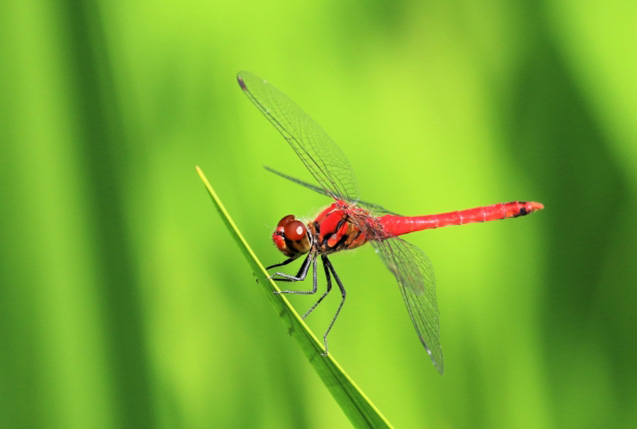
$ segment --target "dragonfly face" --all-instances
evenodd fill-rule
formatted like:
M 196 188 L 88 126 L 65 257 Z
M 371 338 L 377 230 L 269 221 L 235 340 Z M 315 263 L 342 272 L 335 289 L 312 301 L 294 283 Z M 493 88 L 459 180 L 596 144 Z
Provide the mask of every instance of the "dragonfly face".
M 311 247 L 311 241 L 306 227 L 304 223 L 298 220 L 292 215 L 287 215 L 280 220 L 273 234 L 272 238 L 277 248 L 285 255 L 290 258 L 296 258 L 309 252 Z

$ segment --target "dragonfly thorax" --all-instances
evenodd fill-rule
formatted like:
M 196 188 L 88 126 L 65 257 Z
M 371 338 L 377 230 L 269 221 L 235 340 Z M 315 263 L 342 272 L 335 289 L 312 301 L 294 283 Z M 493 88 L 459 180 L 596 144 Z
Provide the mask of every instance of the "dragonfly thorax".
M 311 239 L 305 224 L 299 220 L 295 219 L 294 215 L 287 215 L 280 220 L 272 237 L 273 241 L 278 249 L 285 255 L 291 258 L 295 258 L 310 251 L 311 245 Z

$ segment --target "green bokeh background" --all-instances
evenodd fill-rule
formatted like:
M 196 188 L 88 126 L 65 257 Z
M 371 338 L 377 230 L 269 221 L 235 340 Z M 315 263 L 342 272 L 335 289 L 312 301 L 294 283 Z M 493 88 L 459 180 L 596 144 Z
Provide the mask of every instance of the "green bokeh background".
M 0 419 L 3 427 L 345 427 L 349 424 L 275 314 L 211 203 L 193 167 L 200 165 L 260 258 L 267 264 L 282 260 L 270 240 L 271 229 L 284 214 L 311 217 L 329 200 L 262 170 L 264 164 L 309 181 L 310 177 L 285 142 L 240 91 L 234 73 L 245 68 L 272 82 L 318 120 L 348 155 L 358 177 L 363 197 L 402 214 L 428 214 L 517 199 L 543 201 L 545 211 L 522 219 L 429 231 L 408 238 L 427 251 L 436 269 L 446 373 L 440 378 L 417 340 L 393 278 L 368 247 L 331 259 L 348 288 L 348 301 L 331 336 L 331 352 L 396 427 L 625 427 L 637 425 L 637 227 L 635 223 L 637 184 L 637 7 L 634 1 L 323 1 L 319 2 L 115 1 L 7 2 L 0 3 L 0 292 Z M 319 335 L 326 327 L 339 299 L 336 293 L 307 321 Z M 294 305 L 303 313 L 313 300 L 295 296 Z

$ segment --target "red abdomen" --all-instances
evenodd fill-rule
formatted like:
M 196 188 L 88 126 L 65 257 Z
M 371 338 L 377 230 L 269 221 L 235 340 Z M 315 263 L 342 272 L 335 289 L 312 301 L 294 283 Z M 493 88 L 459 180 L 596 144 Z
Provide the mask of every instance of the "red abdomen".
M 396 236 L 426 229 L 430 229 L 453 225 L 460 225 L 469 223 L 482 222 L 517 217 L 526 215 L 544 208 L 541 203 L 531 202 L 515 202 L 504 203 L 464 210 L 434 215 L 407 217 L 395 215 L 388 215 L 378 218 L 388 234 Z

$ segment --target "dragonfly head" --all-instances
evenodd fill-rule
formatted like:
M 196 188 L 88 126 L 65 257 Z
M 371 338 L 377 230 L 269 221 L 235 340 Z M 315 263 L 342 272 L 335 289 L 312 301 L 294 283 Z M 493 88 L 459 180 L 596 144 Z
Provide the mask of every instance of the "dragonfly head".
M 298 220 L 292 215 L 287 215 L 280 220 L 273 234 L 272 238 L 277 248 L 285 255 L 291 258 L 295 258 L 303 254 L 308 253 L 311 247 L 311 242 L 307 228 L 304 223 Z

